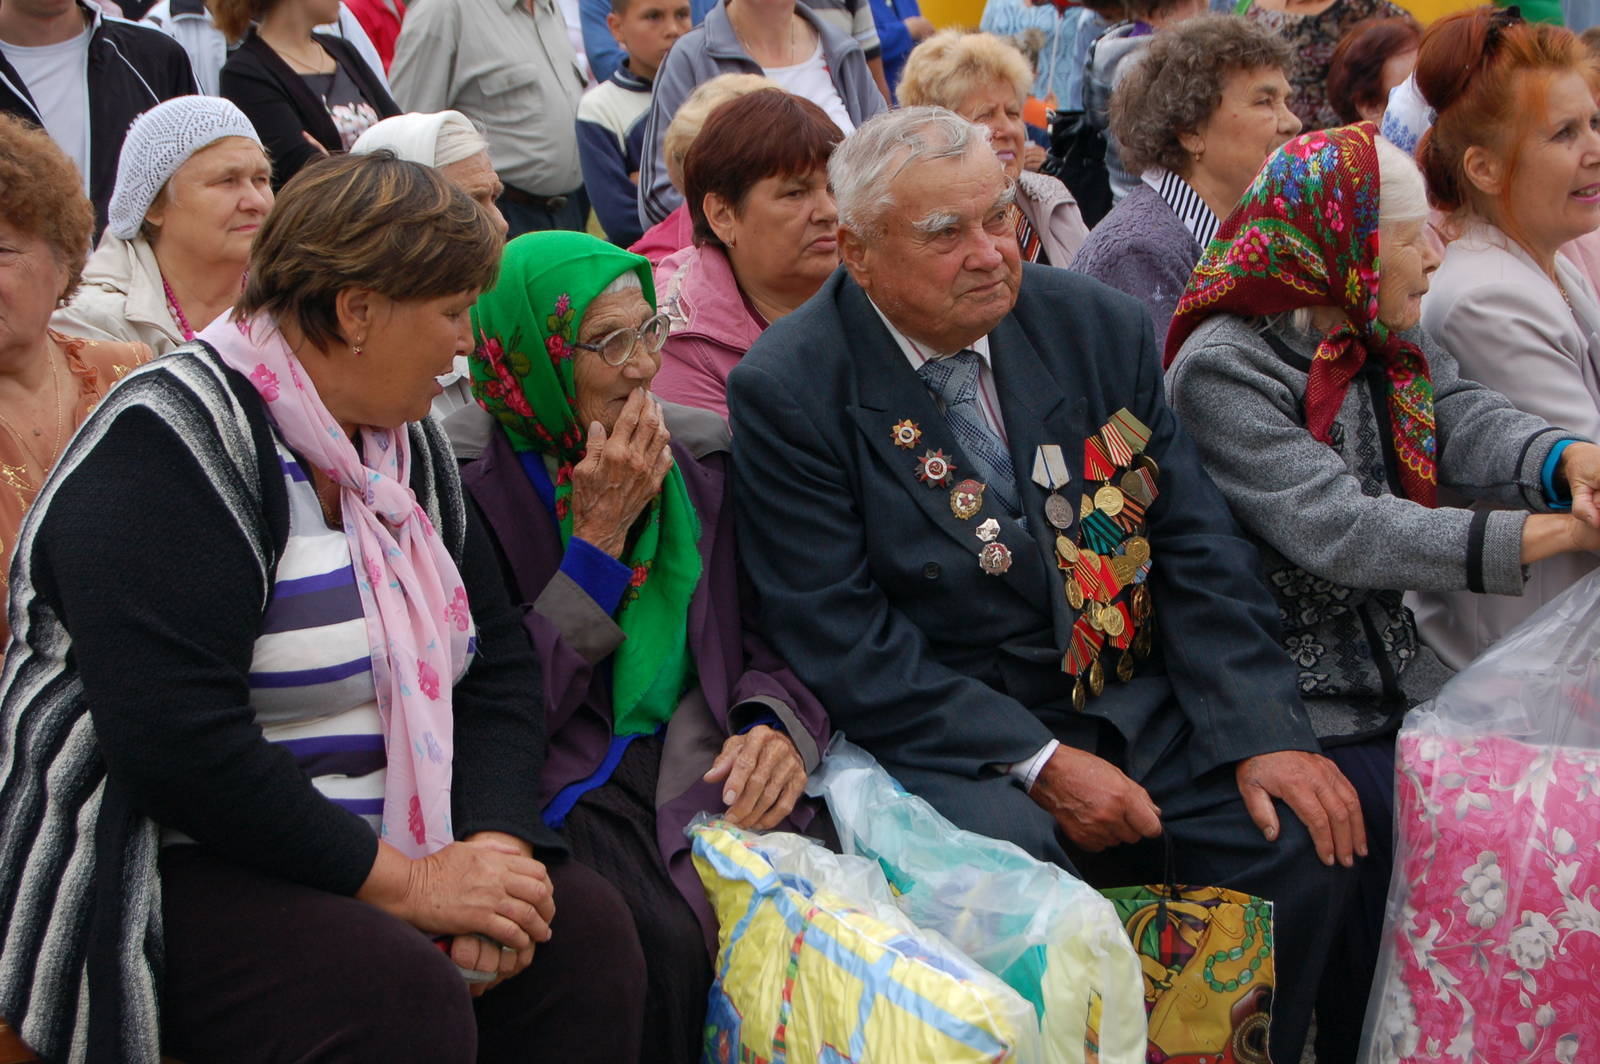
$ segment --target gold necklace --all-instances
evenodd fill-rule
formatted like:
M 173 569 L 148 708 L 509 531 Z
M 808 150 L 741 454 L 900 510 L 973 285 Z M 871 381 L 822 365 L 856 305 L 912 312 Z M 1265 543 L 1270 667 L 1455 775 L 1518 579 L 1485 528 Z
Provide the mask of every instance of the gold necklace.
M 0 414 L 0 424 L 14 436 L 25 451 L 39 466 L 41 479 L 48 473 L 60 450 L 63 420 L 59 374 L 55 358 L 51 358 L 50 363 L 55 415 L 55 426 L 52 442 L 52 446 L 47 459 L 41 459 L 29 444 L 27 438 L 17 430 L 10 420 Z M 33 435 L 43 435 L 39 429 L 33 429 Z
M 273 46 L 279 52 L 311 73 L 318 74 L 329 72 L 322 69 L 322 64 L 332 58 L 324 50 L 322 53 L 322 62 L 316 62 L 308 63 L 301 57 L 293 53 L 286 47 Z M 317 45 L 314 40 L 312 45 Z

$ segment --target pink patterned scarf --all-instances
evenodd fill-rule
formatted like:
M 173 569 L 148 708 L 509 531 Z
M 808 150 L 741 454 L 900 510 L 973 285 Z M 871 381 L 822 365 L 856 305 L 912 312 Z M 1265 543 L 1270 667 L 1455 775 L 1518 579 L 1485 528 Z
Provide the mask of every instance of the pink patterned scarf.
M 214 348 L 226 364 L 248 377 L 266 404 L 269 415 L 288 446 L 340 487 L 344 529 L 349 542 L 368 632 L 376 696 L 385 732 L 387 763 L 381 837 L 411 857 L 430 855 L 453 841 L 450 813 L 453 743 L 452 684 L 467 667 L 472 625 L 466 594 L 457 567 L 409 487 L 410 446 L 406 429 L 361 428 L 362 456 L 328 411 L 275 325 L 263 315 L 242 323 L 219 318 L 197 337 Z

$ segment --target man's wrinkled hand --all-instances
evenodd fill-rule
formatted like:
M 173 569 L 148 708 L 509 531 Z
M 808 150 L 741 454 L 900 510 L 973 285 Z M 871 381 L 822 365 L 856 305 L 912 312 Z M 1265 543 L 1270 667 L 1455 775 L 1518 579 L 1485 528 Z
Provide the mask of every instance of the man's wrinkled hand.
M 1336 861 L 1351 867 L 1355 856 L 1367 856 L 1366 834 L 1359 799 L 1354 789 L 1334 763 L 1321 755 L 1300 751 L 1279 751 L 1250 757 L 1237 764 L 1236 779 L 1247 810 L 1268 841 L 1276 841 L 1281 831 L 1273 799 L 1282 799 L 1308 828 L 1320 860 L 1330 866 Z
M 1143 788 L 1110 763 L 1087 752 L 1060 745 L 1051 755 L 1028 794 L 1054 817 L 1061 829 L 1074 844 L 1084 850 L 1092 852 L 1161 835 L 1160 811 Z

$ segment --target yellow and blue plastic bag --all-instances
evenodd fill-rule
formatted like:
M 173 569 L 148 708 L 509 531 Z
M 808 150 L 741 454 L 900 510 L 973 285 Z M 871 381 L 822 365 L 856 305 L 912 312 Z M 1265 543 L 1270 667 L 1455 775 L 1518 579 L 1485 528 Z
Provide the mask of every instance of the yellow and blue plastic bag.
M 719 820 L 699 820 L 689 828 L 693 860 L 721 925 L 716 977 L 709 999 L 703 1060 L 715 1064 L 926 1064 L 1026 1064 L 1037 1039 L 1028 1005 L 996 978 L 936 936 L 920 932 L 894 908 L 876 870 L 859 859 L 830 854 L 800 836 L 750 834 Z M 830 880 L 859 895 L 852 898 L 824 884 Z

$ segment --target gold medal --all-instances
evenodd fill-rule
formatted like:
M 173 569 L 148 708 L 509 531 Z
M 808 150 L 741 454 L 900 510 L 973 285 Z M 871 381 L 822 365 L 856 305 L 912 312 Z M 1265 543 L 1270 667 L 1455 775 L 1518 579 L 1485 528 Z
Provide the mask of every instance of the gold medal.
M 1085 596 L 1081 587 L 1075 578 L 1069 575 L 1065 583 L 1065 594 L 1070 606 L 1076 611 L 1081 611 L 1085 604 Z
M 1133 652 L 1138 660 L 1142 660 L 1148 657 L 1151 651 L 1153 639 L 1150 626 L 1147 624 L 1140 627 L 1132 643 Z
M 1100 616 L 1101 628 L 1109 638 L 1118 639 L 1126 630 L 1126 622 L 1122 613 L 1114 606 L 1107 606 L 1102 609 Z
M 1137 566 L 1135 562 L 1125 554 L 1112 556 L 1109 560 L 1113 574 L 1120 587 L 1125 587 L 1133 582 Z
M 1055 548 L 1058 555 L 1069 567 L 1075 563 L 1079 555 L 1079 549 L 1073 541 L 1064 535 L 1058 535 L 1055 540 Z
M 1141 452 L 1135 460 L 1135 465 L 1148 471 L 1152 479 L 1158 480 L 1160 475 L 1160 470 L 1159 465 L 1154 458 L 1147 454 Z
M 1141 584 L 1135 587 L 1132 593 L 1130 603 L 1132 614 L 1136 622 L 1144 622 L 1151 614 L 1151 597 L 1147 585 Z
M 1125 503 L 1122 491 L 1116 487 L 1108 483 L 1096 491 L 1094 498 L 1096 508 L 1109 516 L 1115 516 L 1123 510 Z
M 1081 712 L 1086 708 L 1087 700 L 1087 694 L 1083 677 L 1075 678 L 1071 697 L 1074 710 Z
M 1080 519 L 1088 517 L 1095 509 L 1093 500 L 1088 494 L 1084 494 L 1081 498 L 1079 513 Z
M 1086 615 L 1089 624 L 1095 631 L 1104 632 L 1102 614 L 1098 603 L 1089 603 Z
M 1142 565 L 1151 558 L 1150 544 L 1144 536 L 1131 536 L 1124 542 L 1124 551 L 1126 556 L 1131 559 L 1135 567 Z
M 1104 671 L 1098 655 L 1088 669 L 1088 684 L 1091 695 L 1097 697 L 1104 691 L 1105 679 Z
M 1134 660 L 1131 651 L 1125 650 L 1119 658 L 1116 670 L 1116 675 L 1119 681 L 1125 683 L 1129 681 L 1134 675 Z

